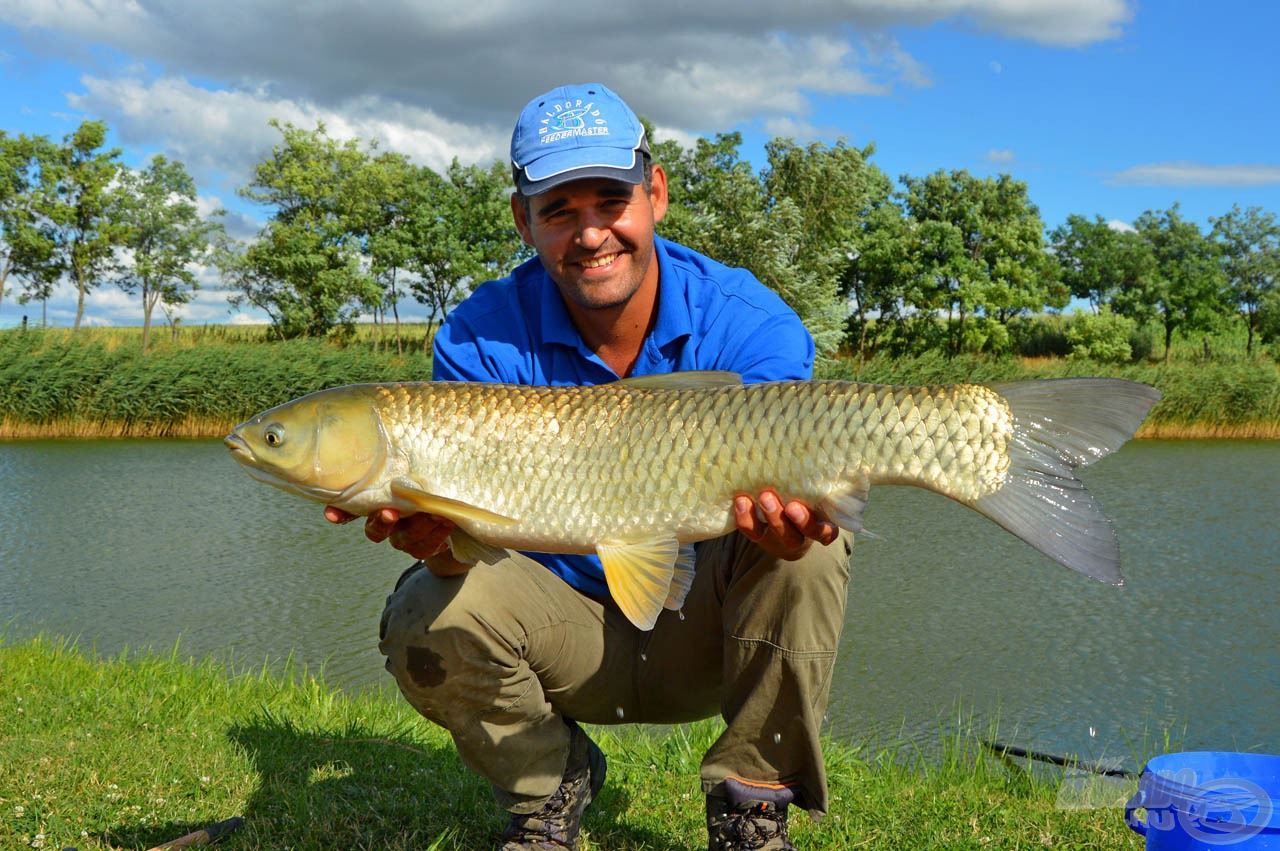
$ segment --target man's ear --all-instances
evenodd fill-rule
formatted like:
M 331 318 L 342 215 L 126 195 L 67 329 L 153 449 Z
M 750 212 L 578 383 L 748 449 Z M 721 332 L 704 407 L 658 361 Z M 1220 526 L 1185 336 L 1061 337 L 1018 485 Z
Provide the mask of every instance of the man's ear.
M 669 198 L 667 178 L 662 166 L 654 164 L 652 172 L 651 190 L 649 194 L 653 212 L 653 220 L 655 224 L 662 220 L 667 210 Z
M 524 243 L 532 247 L 534 245 L 525 206 L 517 192 L 510 195 L 510 203 L 515 226 Z

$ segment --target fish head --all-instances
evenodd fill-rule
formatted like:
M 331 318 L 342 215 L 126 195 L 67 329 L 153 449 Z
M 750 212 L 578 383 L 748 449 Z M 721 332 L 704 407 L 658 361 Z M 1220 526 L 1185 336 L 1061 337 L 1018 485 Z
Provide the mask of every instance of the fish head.
M 343 387 L 311 394 L 263 412 L 239 425 L 223 441 L 236 461 L 244 465 L 250 476 L 282 489 L 324 503 L 340 503 L 370 484 L 382 470 L 387 456 L 387 441 L 382 422 L 369 396 L 354 387 Z

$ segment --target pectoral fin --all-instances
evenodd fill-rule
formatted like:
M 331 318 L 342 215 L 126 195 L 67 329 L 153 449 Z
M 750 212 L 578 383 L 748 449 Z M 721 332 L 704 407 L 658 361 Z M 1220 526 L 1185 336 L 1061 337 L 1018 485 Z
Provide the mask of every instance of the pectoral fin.
M 469 521 L 502 525 L 513 525 L 516 520 L 458 500 L 429 493 L 421 488 L 418 484 L 407 478 L 397 478 L 390 483 L 390 489 L 393 496 L 422 512 L 441 516 L 454 521 Z
M 601 560 L 610 594 L 627 618 L 641 630 L 652 629 L 667 600 L 672 584 L 680 548 L 676 537 L 624 541 L 620 540 L 601 541 L 597 546 L 597 552 Z

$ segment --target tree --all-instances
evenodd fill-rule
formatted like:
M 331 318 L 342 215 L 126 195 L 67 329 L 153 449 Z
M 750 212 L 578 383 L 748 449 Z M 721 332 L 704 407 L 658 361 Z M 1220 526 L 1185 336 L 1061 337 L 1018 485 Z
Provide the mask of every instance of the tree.
M 371 212 L 365 226 L 365 250 L 369 259 L 370 271 L 381 288 L 377 314 L 390 307 L 394 318 L 397 353 L 403 354 L 398 306 L 403 293 L 401 286 L 408 276 L 412 246 L 405 233 L 414 208 L 413 189 L 417 171 L 403 155 L 385 153 L 367 163 L 365 178 L 369 185 L 368 193 L 379 201 Z M 380 325 L 379 341 L 382 333 Z
M 875 203 L 888 195 L 889 180 L 867 161 L 873 149 L 813 144 L 803 147 L 789 139 L 774 139 L 767 145 L 768 166 L 758 174 L 740 157 L 741 135 L 720 133 L 714 140 L 699 139 L 691 151 L 669 141 L 654 145 L 655 158 L 667 168 L 672 200 L 660 232 L 726 264 L 746 268 L 794 309 L 810 331 L 821 354 L 831 354 L 844 337 L 846 268 L 854 251 L 861 220 Z
M 29 139 L 24 136 L 12 138 L 0 130 L 0 308 L 9 289 L 9 280 L 21 266 L 28 233 L 34 230 L 34 218 L 31 211 L 31 190 L 34 168 L 34 149 Z
M 1155 258 L 1150 244 L 1135 231 L 1115 229 L 1098 215 L 1092 221 L 1082 215 L 1071 214 L 1064 224 L 1054 229 L 1049 237 L 1054 258 L 1058 265 L 1061 280 L 1073 296 L 1087 300 L 1096 314 L 1119 293 L 1142 289 L 1155 268 Z
M 367 227 L 375 203 L 367 191 L 370 184 L 364 177 L 370 154 L 360 148 L 359 140 L 338 141 L 329 137 L 321 123 L 312 131 L 272 121 L 284 138 L 266 159 L 255 166 L 252 183 L 240 191 L 244 197 L 275 208 L 273 214 L 256 240 L 241 252 L 222 253 L 225 270 L 242 289 L 234 304 L 252 303 L 266 311 L 283 336 L 324 335 L 337 325 L 351 325 L 362 306 L 379 302 L 381 292 L 364 256 Z
M 1164 212 L 1145 211 L 1135 223 L 1136 230 L 1150 246 L 1155 260 L 1155 272 L 1141 289 L 1118 296 L 1115 301 L 1116 312 L 1142 320 L 1150 316 L 1160 322 L 1164 328 L 1165 362 L 1169 362 L 1172 339 L 1175 333 L 1211 329 L 1223 312 L 1224 304 L 1225 276 L 1218 261 L 1217 246 L 1206 237 L 1197 224 L 1182 217 L 1177 203 Z
M 190 266 L 200 260 L 209 250 L 211 234 L 219 227 L 201 219 L 197 210 L 195 185 L 182 163 L 158 155 L 141 171 L 126 169 L 121 172 L 120 222 L 124 227 L 123 242 L 129 256 L 117 284 L 128 293 L 140 290 L 144 321 L 141 347 L 145 355 L 149 346 L 152 312 L 159 302 L 171 307 L 188 302 L 198 285 Z
M 120 168 L 120 149 L 100 150 L 106 141 L 107 125 L 100 121 L 86 121 L 65 138 L 62 145 L 50 148 L 40 167 L 40 184 L 34 210 L 38 218 L 37 226 L 50 246 L 48 265 L 69 277 L 77 290 L 77 309 L 73 328 L 78 330 L 83 318 L 85 298 L 114 268 L 116 249 L 121 245 L 123 232 L 117 214 L 118 195 L 115 185 Z
M 511 218 L 508 197 L 509 175 L 505 166 L 498 162 L 487 166 L 475 165 L 463 166 L 455 158 L 444 177 L 424 168 L 417 174 L 413 211 L 405 234 L 410 243 L 409 265 L 415 276 L 410 285 L 416 299 L 429 307 L 431 320 L 440 319 L 465 296 L 468 288 L 487 279 L 503 275 L 530 254 L 519 238 Z
M 920 280 L 914 234 L 899 205 L 887 199 L 871 210 L 860 223 L 844 274 L 842 289 L 851 303 L 853 314 L 850 330 L 857 354 L 865 354 L 883 340 L 898 352 L 909 351 L 912 342 L 923 343 L 929 338 L 908 327 L 913 323 L 904 310 L 911 300 L 908 296 L 908 283 Z M 870 338 L 870 313 L 878 314 L 876 338 Z
M 794 305 L 801 304 L 809 315 L 823 318 L 809 323 L 817 338 L 829 335 L 832 325 L 837 330 L 834 336 L 837 344 L 843 339 L 850 286 L 854 279 L 850 271 L 867 238 L 868 221 L 874 211 L 884 211 L 892 190 L 892 181 L 870 161 L 875 146 L 850 147 L 842 140 L 830 147 L 817 142 L 802 147 L 791 139 L 775 138 L 766 144 L 767 166 L 763 177 L 766 193 L 775 215 L 789 200 L 799 212 L 799 238 L 794 255 L 787 259 L 800 272 L 799 279 L 809 281 L 809 290 L 787 299 Z
M 916 228 L 920 258 L 918 264 L 917 309 L 926 312 L 946 311 L 951 353 L 957 353 L 965 347 L 968 318 L 979 315 L 1004 323 L 1012 316 L 1050 304 L 1066 306 L 1066 291 L 1052 288 L 1053 268 L 1045 252 L 1044 227 L 1037 208 L 1029 199 L 1026 184 L 1007 175 L 977 179 L 965 170 L 939 171 L 922 178 L 903 176 L 905 210 Z
M 1252 355 L 1255 335 L 1263 318 L 1263 309 L 1280 291 L 1280 226 L 1274 214 L 1253 206 L 1243 211 L 1236 204 L 1226 216 L 1210 220 L 1214 226 L 1211 235 L 1221 248 L 1220 256 L 1231 297 L 1243 316 L 1248 331 L 1247 352 Z

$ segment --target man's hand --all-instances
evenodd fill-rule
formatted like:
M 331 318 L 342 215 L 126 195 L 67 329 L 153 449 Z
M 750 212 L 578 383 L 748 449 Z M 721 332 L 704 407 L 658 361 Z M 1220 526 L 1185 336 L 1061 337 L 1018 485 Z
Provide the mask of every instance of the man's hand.
M 840 530 L 820 512 L 794 500 L 784 506 L 777 494 L 772 491 L 763 491 L 756 502 L 746 495 L 736 497 L 734 502 L 735 520 L 739 531 L 771 555 L 782 560 L 793 561 L 801 558 L 815 541 L 827 546 L 836 540 Z M 755 510 L 758 503 L 760 514 Z
M 449 536 L 455 525 L 448 519 L 424 513 L 413 514 L 402 518 L 396 509 L 385 508 L 366 517 L 365 534 L 373 542 L 389 541 L 392 547 L 425 562 L 432 572 L 443 577 L 463 573 L 472 566 L 455 560 L 449 550 Z M 348 523 L 356 517 L 334 506 L 325 506 L 324 515 L 329 521 L 335 523 Z

